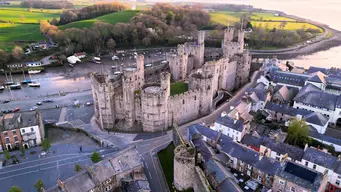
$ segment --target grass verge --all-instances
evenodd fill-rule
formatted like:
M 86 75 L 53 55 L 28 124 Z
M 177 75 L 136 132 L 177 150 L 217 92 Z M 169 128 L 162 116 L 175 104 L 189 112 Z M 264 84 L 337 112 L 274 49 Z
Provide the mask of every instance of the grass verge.
M 170 85 L 170 94 L 171 96 L 174 95 L 180 94 L 188 91 L 188 84 L 183 82 L 177 82 Z

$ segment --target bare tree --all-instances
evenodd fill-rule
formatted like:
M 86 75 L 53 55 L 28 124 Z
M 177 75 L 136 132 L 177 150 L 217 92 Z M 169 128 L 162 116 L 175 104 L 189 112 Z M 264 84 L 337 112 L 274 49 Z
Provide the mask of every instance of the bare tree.
M 116 47 L 116 44 L 115 39 L 114 41 L 111 37 L 107 42 L 106 45 L 107 43 L 107 47 L 110 51 L 114 51 Z
M 15 58 L 17 60 L 21 60 L 23 58 L 24 54 L 24 52 L 22 48 L 18 46 L 15 46 L 12 51 L 12 55 L 14 59 Z

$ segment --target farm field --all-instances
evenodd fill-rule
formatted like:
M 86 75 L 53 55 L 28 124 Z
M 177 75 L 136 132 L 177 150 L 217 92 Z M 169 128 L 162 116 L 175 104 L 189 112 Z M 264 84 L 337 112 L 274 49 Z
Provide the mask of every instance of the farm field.
M 273 27 L 279 28 L 281 22 L 286 21 L 287 23 L 285 27 L 283 28 L 286 30 L 295 30 L 300 29 L 304 27 L 307 29 L 310 28 L 315 29 L 319 29 L 322 33 L 322 29 L 314 25 L 307 23 L 301 22 L 297 22 L 293 19 L 285 17 L 277 16 L 272 15 L 274 14 L 268 13 L 252 13 L 251 18 L 251 24 L 254 26 L 258 26 L 261 24 L 264 28 L 267 24 L 269 29 L 275 28 Z M 210 13 L 211 17 L 211 20 L 213 23 L 217 23 L 225 25 L 232 25 L 236 22 L 239 22 L 240 18 L 243 14 L 249 14 L 246 12 L 237 12 L 224 11 L 220 12 L 216 12 Z
M 33 40 L 35 41 L 44 39 L 44 38 L 40 33 L 40 29 L 38 24 L 14 24 L 0 23 L 0 48 L 3 49 L 12 49 L 15 45 L 14 41 L 23 40 L 28 41 Z
M 87 28 L 92 26 L 96 21 L 100 21 L 105 22 L 112 24 L 117 24 L 115 23 L 121 22 L 126 23 L 124 22 L 129 22 L 132 17 L 136 16 L 139 11 L 133 10 L 125 10 L 127 11 L 122 11 L 114 13 L 101 16 L 93 19 L 78 21 L 67 24 L 59 27 L 61 29 L 74 28 L 72 27 L 79 28 Z
M 20 10 L 23 8 L 4 8 L 0 7 L 0 20 L 3 22 L 22 23 L 36 23 L 38 24 L 40 20 L 52 20 L 53 18 L 54 17 L 59 18 L 60 14 L 61 13 L 51 13 L 46 11 L 44 12 L 38 12 L 36 11 L 32 12 L 28 12 L 26 8 L 26 10 Z

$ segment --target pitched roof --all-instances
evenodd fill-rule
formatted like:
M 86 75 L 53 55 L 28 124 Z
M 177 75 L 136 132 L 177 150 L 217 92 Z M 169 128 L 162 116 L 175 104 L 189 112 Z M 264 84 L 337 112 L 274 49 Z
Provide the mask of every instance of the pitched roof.
M 323 141 L 325 141 L 331 143 L 335 145 L 337 145 L 341 146 L 341 139 L 336 138 L 332 137 L 322 134 L 321 134 L 318 132 L 317 131 L 314 127 L 310 126 L 309 125 L 310 129 L 309 136 L 316 139 Z
M 311 73 L 321 72 L 325 74 L 328 74 L 328 69 L 324 68 L 310 66 L 308 70 L 307 69 L 306 73 L 313 74 Z
M 262 159 L 255 164 L 254 167 L 263 172 L 269 175 L 275 175 L 275 173 L 279 170 L 281 166 L 280 162 L 277 161 L 273 159 L 263 156 Z
M 283 155 L 286 154 L 294 160 L 301 160 L 304 154 L 304 152 L 301 148 L 295 147 L 285 143 L 280 142 L 276 142 L 275 140 L 266 137 L 262 139 L 264 140 L 263 141 L 262 145 L 266 146 L 266 147 L 271 149 L 271 150 Z
M 194 143 L 194 147 L 195 147 L 197 152 L 201 154 L 203 158 L 206 162 L 210 159 L 215 155 L 209 148 L 209 147 L 201 138 L 197 138 L 197 139 L 192 140 L 193 145 Z
M 303 87 L 305 85 L 305 81 L 309 78 L 310 78 L 310 75 L 304 74 L 300 74 L 288 72 L 278 71 L 276 71 L 272 73 L 270 77 L 271 81 L 275 83 L 287 84 L 290 85 Z
M 234 182 L 228 179 L 225 180 L 217 186 L 216 191 L 219 192 L 243 192 L 243 190 Z
M 188 140 L 192 140 L 195 135 L 202 135 L 210 139 L 215 140 L 217 137 L 218 139 L 219 133 L 207 127 L 200 124 L 195 124 L 188 127 L 188 132 L 187 134 L 188 138 L 187 138 Z
M 319 188 L 322 182 L 323 177 L 321 173 L 314 171 L 295 163 L 291 162 L 288 162 L 278 170 L 276 174 L 278 176 L 296 184 L 308 190 L 313 191 L 318 191 Z
M 313 148 L 308 147 L 305 151 L 304 154 L 303 159 L 313 163 L 332 170 L 337 166 L 337 157 L 333 156 L 329 154 Z
M 306 86 L 302 88 L 298 94 L 294 99 L 294 101 L 299 102 L 317 107 L 325 108 L 334 111 L 337 103 L 340 96 L 338 96 L 331 94 L 323 92 L 313 85 L 309 84 L 306 85 Z
M 229 128 L 236 130 L 240 132 L 242 132 L 244 128 L 244 124 L 243 121 L 239 120 L 236 120 L 226 115 L 224 116 L 219 116 L 216 120 L 215 122 L 221 125 L 223 125 Z
M 326 78 L 325 80 L 326 75 L 322 73 L 319 71 L 317 72 L 311 75 L 314 75 L 308 79 L 308 81 L 320 83 L 326 84 Z
M 249 134 L 245 134 L 241 141 L 241 143 L 247 146 L 252 146 L 257 147 L 259 148 L 262 143 L 262 139 L 255 137 Z
M 319 113 L 314 112 L 306 116 L 304 117 L 306 118 L 304 118 L 306 122 L 310 123 L 315 125 L 324 126 L 328 123 L 329 119 L 330 118 L 323 115 L 320 113 Z
M 277 104 L 272 102 L 267 102 L 264 108 L 265 109 L 267 110 L 276 112 L 284 114 L 291 116 L 302 115 L 304 117 L 310 114 L 312 112 L 302 109 L 297 109 L 290 106 L 286 105 Z
M 267 92 L 263 89 L 251 88 L 247 88 L 245 91 L 245 93 L 249 93 L 248 95 L 250 96 L 251 94 L 255 94 L 255 95 L 258 99 L 259 100 L 261 101 L 265 101 L 267 96 L 266 93 Z M 253 95 L 251 98 L 254 97 Z

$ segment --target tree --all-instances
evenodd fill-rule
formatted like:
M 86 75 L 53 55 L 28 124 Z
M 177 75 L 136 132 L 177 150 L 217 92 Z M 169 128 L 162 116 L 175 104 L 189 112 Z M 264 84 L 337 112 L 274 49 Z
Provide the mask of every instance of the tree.
M 8 160 L 11 158 L 10 154 L 8 150 L 5 150 L 4 153 L 5 158 Z
M 17 60 L 21 60 L 23 58 L 24 54 L 24 52 L 22 48 L 18 46 L 15 46 L 12 50 L 12 56 Z
M 101 157 L 99 153 L 95 152 L 94 152 L 91 157 L 92 162 L 96 163 L 100 161 L 101 161 Z
M 300 140 L 307 138 L 309 134 L 309 129 L 304 120 L 300 120 L 296 118 L 289 122 L 288 134 L 286 139 L 287 143 L 291 144 L 292 145 L 296 145 L 300 143 Z
M 282 29 L 284 29 L 286 27 L 287 23 L 286 21 L 283 21 L 281 22 L 279 27 Z
M 10 192 L 22 192 L 22 191 L 19 187 L 15 186 L 12 186 L 9 191 Z
M 109 50 L 114 51 L 116 46 L 116 44 L 115 39 L 114 41 L 111 37 L 107 42 L 107 47 Z
M 20 148 L 21 154 L 23 157 L 25 154 L 25 149 L 22 145 Z
M 5 64 L 9 61 L 9 54 L 5 51 L 1 49 L 0 50 L 0 69 L 4 69 L 5 68 Z
M 82 168 L 79 164 L 75 164 L 75 170 L 74 168 L 75 172 L 79 173 L 77 172 L 79 172 L 83 169 Z
M 41 192 L 44 187 L 45 189 L 45 186 L 42 180 L 40 178 L 36 183 L 35 185 L 34 185 L 38 192 Z
M 143 45 L 147 46 L 151 44 L 151 39 L 149 37 L 145 37 L 145 39 L 144 37 L 142 41 Z
M 50 141 L 48 139 L 44 139 L 41 144 L 44 151 L 47 151 L 51 146 Z

